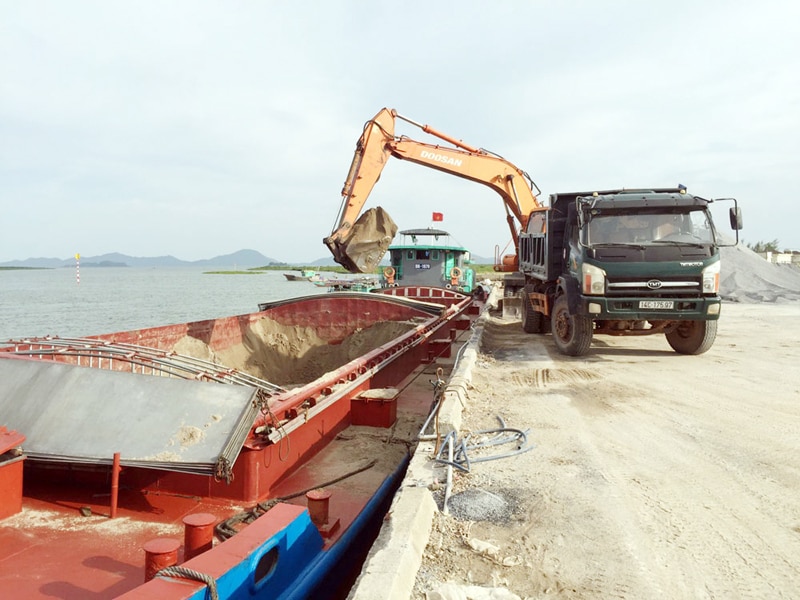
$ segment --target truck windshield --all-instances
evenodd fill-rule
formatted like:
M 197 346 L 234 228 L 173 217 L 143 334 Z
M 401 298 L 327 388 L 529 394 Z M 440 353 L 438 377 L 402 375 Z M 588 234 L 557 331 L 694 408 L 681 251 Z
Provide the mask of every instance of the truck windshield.
M 608 244 L 690 244 L 712 244 L 714 238 L 711 224 L 705 211 L 697 210 L 685 213 L 663 212 L 647 212 L 605 213 L 594 215 L 586 228 L 586 244 L 592 246 Z

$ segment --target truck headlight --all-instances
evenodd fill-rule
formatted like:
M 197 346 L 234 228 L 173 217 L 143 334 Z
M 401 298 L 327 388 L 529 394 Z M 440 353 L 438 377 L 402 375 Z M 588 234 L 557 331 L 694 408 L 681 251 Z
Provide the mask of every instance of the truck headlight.
M 582 270 L 582 293 L 585 295 L 602 295 L 605 291 L 605 281 L 606 275 L 605 271 L 591 264 L 583 263 L 581 268 Z
M 716 261 L 702 270 L 702 293 L 718 293 L 720 280 L 720 261 Z

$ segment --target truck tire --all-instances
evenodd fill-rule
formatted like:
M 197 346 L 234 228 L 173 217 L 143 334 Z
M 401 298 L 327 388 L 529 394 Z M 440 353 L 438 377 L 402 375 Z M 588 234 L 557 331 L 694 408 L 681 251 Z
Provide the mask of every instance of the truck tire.
M 534 309 L 529 299 L 528 294 L 534 291 L 533 286 L 526 285 L 522 292 L 523 296 L 521 299 L 522 303 L 521 312 L 522 329 L 527 333 L 542 333 L 544 328 L 544 314 Z
M 717 331 L 717 320 L 710 320 L 708 321 L 687 321 L 681 322 L 677 328 L 669 333 L 665 334 L 668 343 L 678 353 L 690 355 L 699 355 L 709 350 L 714 343 Z
M 555 300 L 551 321 L 551 329 L 555 345 L 561 353 L 571 356 L 580 356 L 587 353 L 591 345 L 593 330 L 592 320 L 588 316 L 570 314 L 567 297 L 563 293 Z

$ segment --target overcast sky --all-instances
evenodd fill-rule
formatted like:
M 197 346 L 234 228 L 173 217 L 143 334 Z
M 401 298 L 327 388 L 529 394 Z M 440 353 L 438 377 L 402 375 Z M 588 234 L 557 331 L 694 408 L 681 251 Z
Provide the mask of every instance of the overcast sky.
M 321 240 L 331 232 L 341 201 L 341 190 L 362 125 L 384 107 L 501 155 L 529 173 L 545 196 L 553 192 L 685 184 L 691 192 L 708 198 L 737 197 L 745 215 L 744 242 L 779 240 L 782 247 L 800 250 L 800 196 L 794 188 L 800 173 L 800 4 L 795 1 L 516 1 L 293 2 L 0 1 L 0 262 L 35 257 L 95 256 L 109 252 L 197 260 L 250 248 L 282 261 L 305 262 L 330 255 Z M 511 241 L 501 198 L 486 187 L 414 164 L 392 159 L 364 207 L 384 206 L 401 228 L 430 227 L 433 210 L 444 214 L 441 226 L 478 256 L 491 257 Z M 400 123 L 397 132 L 422 141 L 437 142 L 413 126 Z

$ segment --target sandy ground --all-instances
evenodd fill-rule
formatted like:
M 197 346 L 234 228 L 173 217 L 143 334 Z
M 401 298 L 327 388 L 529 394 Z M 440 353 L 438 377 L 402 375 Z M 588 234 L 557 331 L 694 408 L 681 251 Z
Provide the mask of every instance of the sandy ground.
M 498 415 L 508 428 L 527 429 L 532 451 L 472 464 L 469 473 L 456 471 L 448 514 L 438 513 L 415 585 L 414 599 L 551 598 L 800 598 L 800 302 L 739 304 L 725 303 L 716 343 L 705 355 L 685 356 L 672 352 L 662 335 L 634 338 L 597 336 L 588 356 L 573 359 L 558 354 L 549 335 L 526 335 L 518 323 L 493 315 L 487 319 L 460 435 L 498 427 Z M 493 448 L 495 454 L 514 449 Z M 475 449 L 473 459 L 487 451 Z

